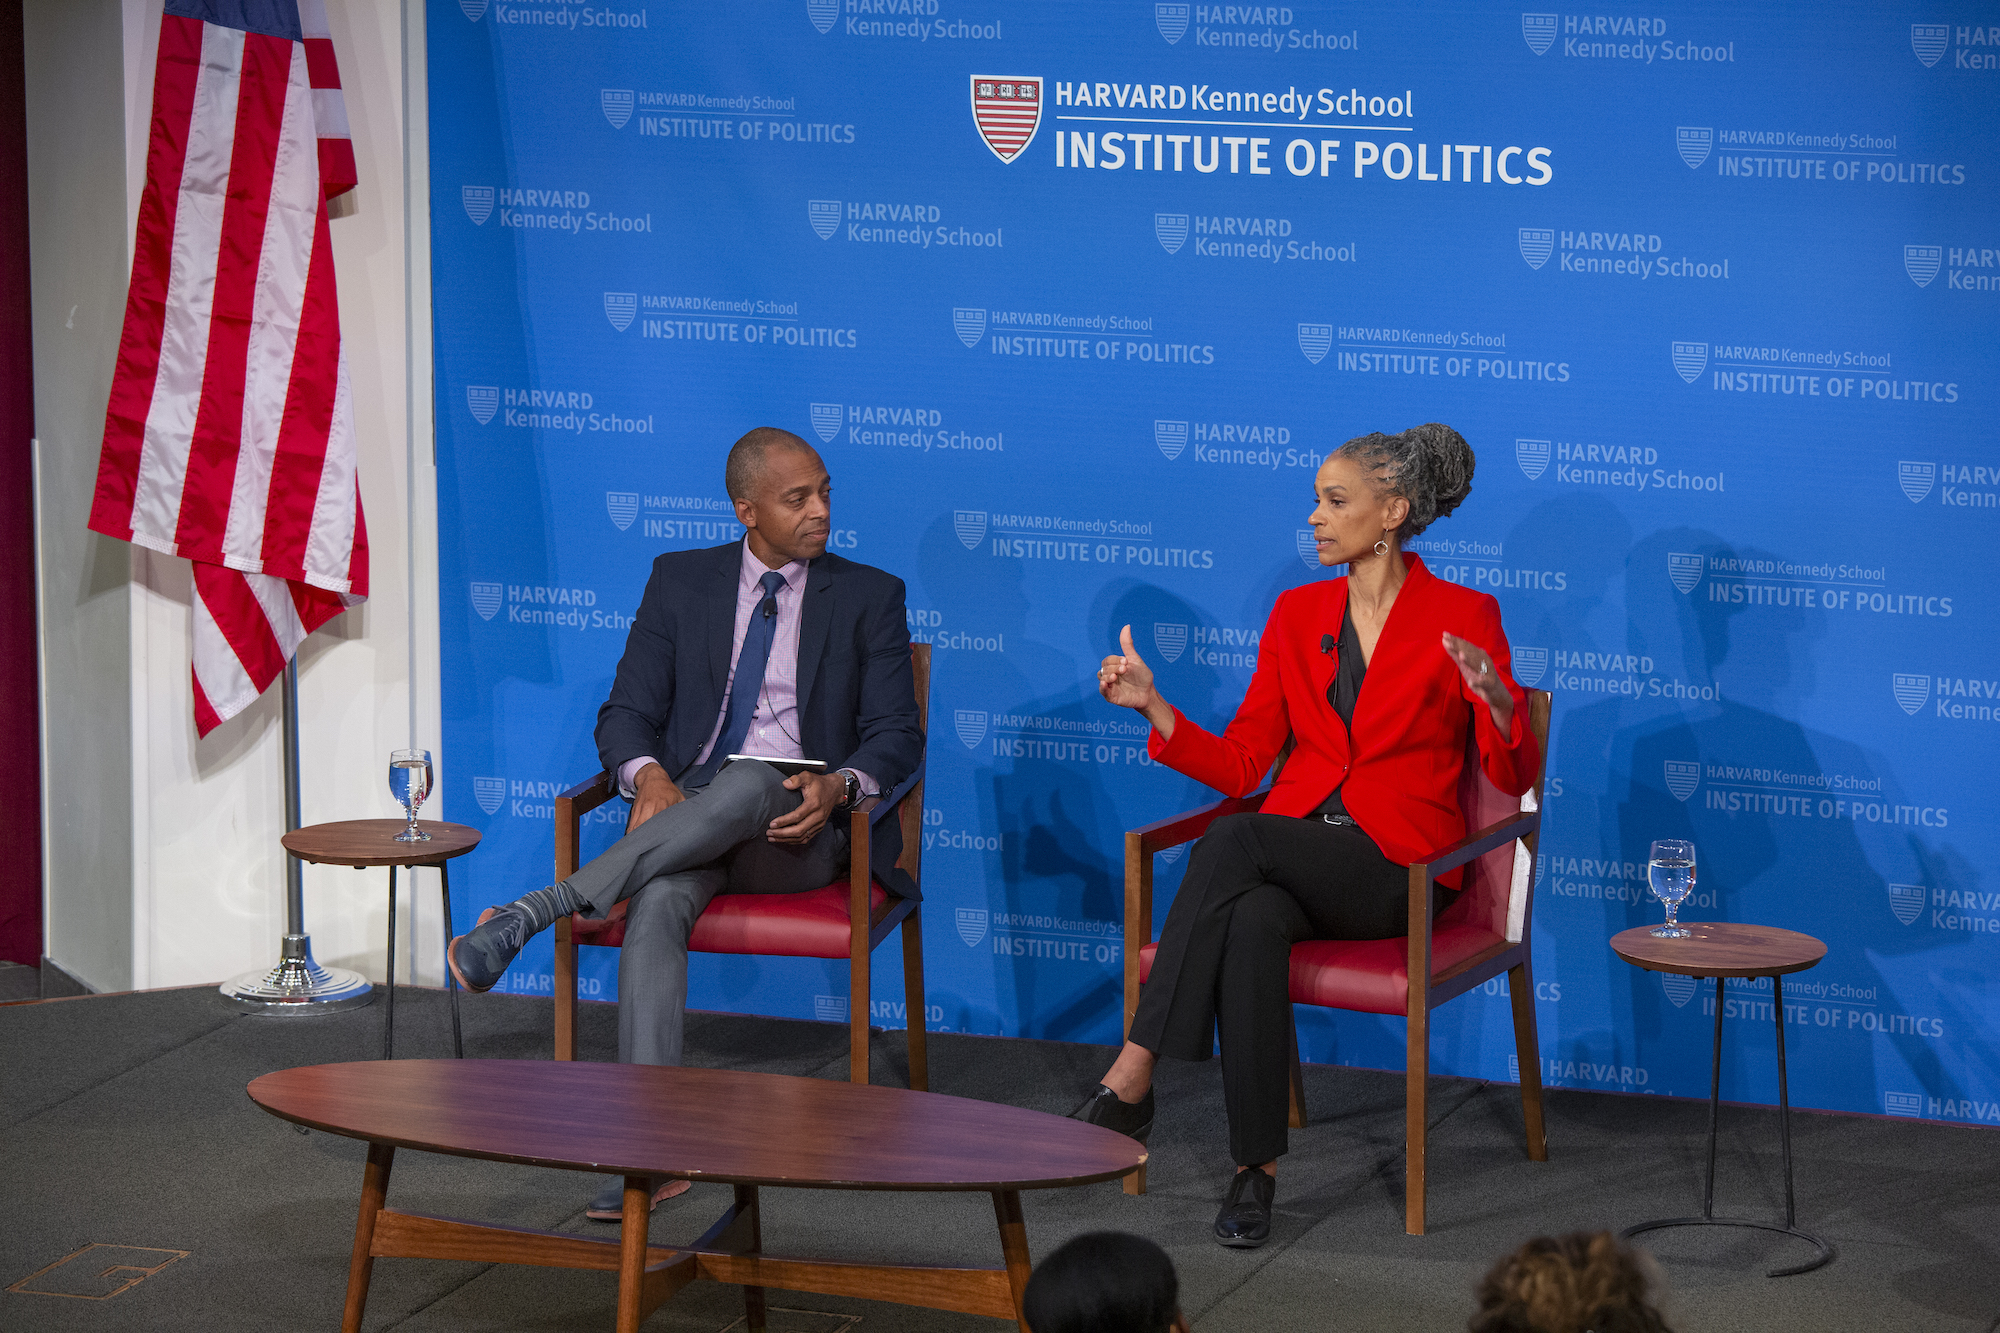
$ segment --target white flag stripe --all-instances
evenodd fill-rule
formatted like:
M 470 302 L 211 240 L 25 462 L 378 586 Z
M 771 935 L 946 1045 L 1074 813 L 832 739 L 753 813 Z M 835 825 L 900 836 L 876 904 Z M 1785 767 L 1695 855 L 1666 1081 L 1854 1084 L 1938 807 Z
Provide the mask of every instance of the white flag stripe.
M 146 425 L 133 502 L 133 542 L 173 554 L 192 435 L 202 395 L 222 222 L 233 155 L 239 69 L 246 33 L 206 23 L 203 33 L 202 62 L 189 126 L 183 174 L 179 189 L 158 369 Z
M 350 591 L 352 574 L 350 567 L 359 504 L 356 495 L 357 451 L 354 438 L 351 389 L 343 337 L 339 350 L 335 397 L 328 432 L 326 449 L 303 563 L 308 584 L 343 593 Z
M 351 133 L 345 110 L 344 97 L 341 89 L 311 89 L 314 120 L 314 130 L 319 138 L 351 138 Z
M 230 567 L 262 572 L 262 546 L 271 477 L 289 389 L 315 231 L 312 221 L 319 206 L 319 167 L 302 46 L 294 46 L 256 278 L 246 352 L 242 429 L 223 546 Z
M 316 38 L 330 38 L 331 35 L 323 0 L 298 0 L 298 7 L 302 37 L 309 39 Z
M 192 669 L 202 694 L 219 717 L 226 719 L 235 715 L 254 702 L 260 692 L 233 652 L 209 611 L 205 602 L 198 594 L 193 598 Z M 245 574 L 244 578 L 264 578 L 269 576 Z

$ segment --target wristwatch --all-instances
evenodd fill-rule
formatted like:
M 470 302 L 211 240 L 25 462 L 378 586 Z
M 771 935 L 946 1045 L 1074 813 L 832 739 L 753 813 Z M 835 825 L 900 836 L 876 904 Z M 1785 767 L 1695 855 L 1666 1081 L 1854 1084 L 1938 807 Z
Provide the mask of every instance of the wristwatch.
M 842 812 L 850 812 L 860 801 L 860 782 L 858 776 L 851 770 L 843 769 L 837 771 L 837 776 L 841 777 L 844 783 L 844 795 L 837 808 Z

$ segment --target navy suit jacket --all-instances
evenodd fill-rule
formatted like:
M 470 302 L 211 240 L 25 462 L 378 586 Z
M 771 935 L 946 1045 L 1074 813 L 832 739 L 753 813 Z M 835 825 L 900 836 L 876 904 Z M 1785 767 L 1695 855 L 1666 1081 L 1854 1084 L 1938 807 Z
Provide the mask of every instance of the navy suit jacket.
M 870 774 L 888 794 L 917 770 L 925 751 L 914 690 L 903 581 L 884 571 L 829 553 L 809 563 L 802 604 L 796 681 L 803 755 Z M 692 765 L 720 717 L 730 672 L 743 542 L 705 549 L 663 554 L 656 559 L 610 693 L 600 710 L 595 735 L 602 763 L 612 773 L 632 758 L 652 755 L 676 778 Z M 900 820 L 877 822 L 871 837 L 871 868 L 892 894 L 918 898 L 917 885 L 893 864 L 901 852 Z

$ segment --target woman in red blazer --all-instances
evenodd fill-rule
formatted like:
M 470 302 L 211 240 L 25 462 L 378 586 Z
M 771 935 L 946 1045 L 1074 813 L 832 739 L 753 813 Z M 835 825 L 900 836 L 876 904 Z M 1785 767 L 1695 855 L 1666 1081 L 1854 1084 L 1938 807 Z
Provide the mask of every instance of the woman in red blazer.
M 1458 432 L 1433 424 L 1350 440 L 1319 468 L 1312 522 L 1322 566 L 1348 565 L 1347 576 L 1282 593 L 1267 621 L 1247 696 L 1220 737 L 1202 729 L 1164 701 L 1124 627 L 1121 654 L 1104 658 L 1098 684 L 1106 700 L 1141 712 L 1153 726 L 1148 750 L 1156 760 L 1233 796 L 1257 788 L 1289 735 L 1297 744 L 1259 813 L 1225 816 L 1194 847 L 1123 1051 L 1076 1117 L 1143 1138 L 1153 1119 L 1152 1073 L 1158 1056 L 1206 1060 L 1219 1034 L 1235 1175 L 1214 1228 L 1222 1244 L 1252 1248 L 1268 1239 L 1276 1159 L 1286 1151 L 1291 1022 L 1288 982 L 1290 946 L 1304 939 L 1378 939 L 1407 933 L 1407 865 L 1466 833 L 1457 795 L 1469 727 L 1476 734 L 1483 769 L 1500 790 L 1517 795 L 1529 787 L 1540 764 L 1494 598 L 1434 577 L 1402 544 L 1457 507 L 1471 489 L 1474 454 Z M 1457 872 L 1441 878 L 1439 910 L 1456 897 Z

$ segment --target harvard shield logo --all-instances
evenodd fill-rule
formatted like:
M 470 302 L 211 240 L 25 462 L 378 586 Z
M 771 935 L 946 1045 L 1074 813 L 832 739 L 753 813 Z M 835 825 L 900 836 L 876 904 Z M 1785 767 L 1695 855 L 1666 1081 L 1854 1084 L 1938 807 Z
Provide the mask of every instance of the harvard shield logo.
M 1927 674 L 1892 673 L 1892 691 L 1897 702 L 1906 714 L 1913 716 L 1924 707 L 1930 697 L 1931 679 Z
M 1042 78 L 1032 76 L 975 76 L 970 78 L 970 97 L 974 121 L 982 140 L 1001 162 L 1012 163 L 1035 138 L 1042 112 Z
M 1548 649 L 1537 647 L 1515 646 L 1512 651 L 1511 666 L 1514 679 L 1525 688 L 1532 689 L 1538 685 L 1546 670 L 1548 663 Z
M 977 550 L 984 540 L 987 528 L 987 511 L 954 511 L 954 528 L 963 546 L 969 550 Z
M 982 710 L 956 709 L 954 713 L 954 724 L 956 733 L 967 749 L 976 749 L 985 736 L 988 724 L 988 714 Z
M 1694 976 L 1666 973 L 1661 973 L 1660 977 L 1663 990 L 1669 1000 L 1678 1008 L 1684 1007 L 1694 994 L 1698 981 Z
M 843 417 L 843 405 L 838 403 L 811 403 L 809 407 L 809 416 L 814 429 L 824 443 L 831 443 L 841 428 Z
M 1183 420 L 1164 420 L 1156 419 L 1154 423 L 1155 441 L 1161 453 L 1170 461 L 1176 459 L 1183 451 L 1188 441 L 1189 424 Z
M 475 777 L 473 781 L 475 798 L 482 811 L 490 815 L 495 813 L 505 798 L 506 784 L 504 779 L 496 777 Z
M 1927 287 L 1936 276 L 1942 264 L 1942 247 L 1931 245 L 1905 245 L 1904 250 L 1904 265 L 1907 276 L 1920 288 Z
M 1516 438 L 1517 463 L 1525 476 L 1532 481 L 1538 479 L 1545 471 L 1551 455 L 1551 442 L 1546 440 Z
M 1926 68 L 1934 67 L 1945 53 L 1949 40 L 1949 26 L 1942 24 L 1911 24 L 1911 45 L 1913 53 Z
M 843 996 L 814 995 L 814 1014 L 817 1021 L 831 1023 L 846 1023 L 849 1016 L 849 997 Z
M 481 426 L 488 424 L 495 414 L 499 403 L 499 390 L 497 386 L 468 385 L 465 392 L 468 409 Z
M 841 217 L 841 202 L 837 200 L 808 200 L 808 220 L 814 232 L 823 240 L 830 239 L 838 227 Z
M 501 583 L 476 581 L 470 584 L 470 599 L 475 610 L 484 621 L 491 621 L 501 607 L 504 595 L 504 587 Z
M 986 936 L 989 925 L 989 914 L 986 909 L 958 908 L 956 912 L 956 925 L 960 937 L 969 948 L 976 947 Z
M 462 205 L 469 219 L 476 225 L 483 225 L 492 212 L 496 197 L 495 187 L 465 185 L 461 191 Z
M 639 508 L 640 500 L 638 493 L 607 491 L 606 496 L 606 504 L 608 516 L 619 531 L 627 531 L 635 519 Z
M 1676 127 L 1676 146 L 1680 156 L 1690 170 L 1697 170 L 1705 163 L 1712 149 L 1713 127 Z
M 1671 345 L 1671 359 L 1676 370 L 1685 383 L 1692 384 L 1703 374 L 1707 366 L 1710 345 L 1704 342 L 1686 342 L 1674 341 Z
M 1905 926 L 1912 924 L 1921 913 L 1926 901 L 1926 891 L 1924 885 L 1892 884 L 1887 885 L 1891 909 L 1898 921 Z
M 1320 568 L 1317 549 L 1317 540 L 1313 529 L 1297 530 L 1296 535 L 1297 552 L 1302 560 L 1309 568 L 1316 570 Z
M 809 20 L 818 32 L 823 35 L 827 33 L 837 20 L 839 12 L 839 0 L 806 0 L 806 7 Z
M 607 320 L 615 330 L 622 333 L 629 327 L 637 312 L 637 294 L 632 292 L 604 292 L 603 297 L 603 307 Z
M 1170 255 L 1177 253 L 1186 240 L 1189 226 L 1189 215 L 1182 213 L 1155 213 L 1155 235 L 1162 248 Z
M 1907 498 L 1914 504 L 1922 502 L 1931 493 L 1935 478 L 1935 464 L 1931 462 L 1900 460 L 1898 464 L 1898 477 L 1900 485 Z
M 1333 329 L 1331 324 L 1299 323 L 1297 327 L 1298 344 L 1302 353 L 1311 364 L 1317 365 L 1331 348 Z
M 1554 247 L 1555 237 L 1553 228 L 1518 228 L 1518 246 L 1523 259 L 1531 269 L 1539 270 L 1551 255 Z
M 1170 45 L 1176 44 L 1184 34 L 1189 22 L 1191 5 L 1186 3 L 1157 3 L 1155 7 L 1156 27 L 1161 37 Z
M 1685 802 L 1698 788 L 1701 777 L 1700 762 L 1666 760 L 1664 764 L 1664 780 L 1669 791 L 1678 801 Z
M 1161 657 L 1168 663 L 1177 662 L 1187 647 L 1189 635 L 1188 625 L 1156 622 L 1154 628 L 1154 641 Z
M 963 345 L 969 349 L 977 347 L 984 335 L 987 319 L 987 311 L 983 308 L 952 308 L 952 325 Z
M 621 129 L 627 124 L 634 109 L 635 99 L 633 89 L 600 89 L 600 108 L 608 123 L 615 129 Z
M 1700 553 L 1668 552 L 1667 559 L 1669 576 L 1675 587 L 1684 594 L 1690 592 L 1701 580 L 1706 563 Z
M 1525 13 L 1521 14 L 1522 35 L 1524 40 L 1533 53 L 1539 57 L 1552 45 L 1557 35 L 1558 15 L 1553 13 Z

